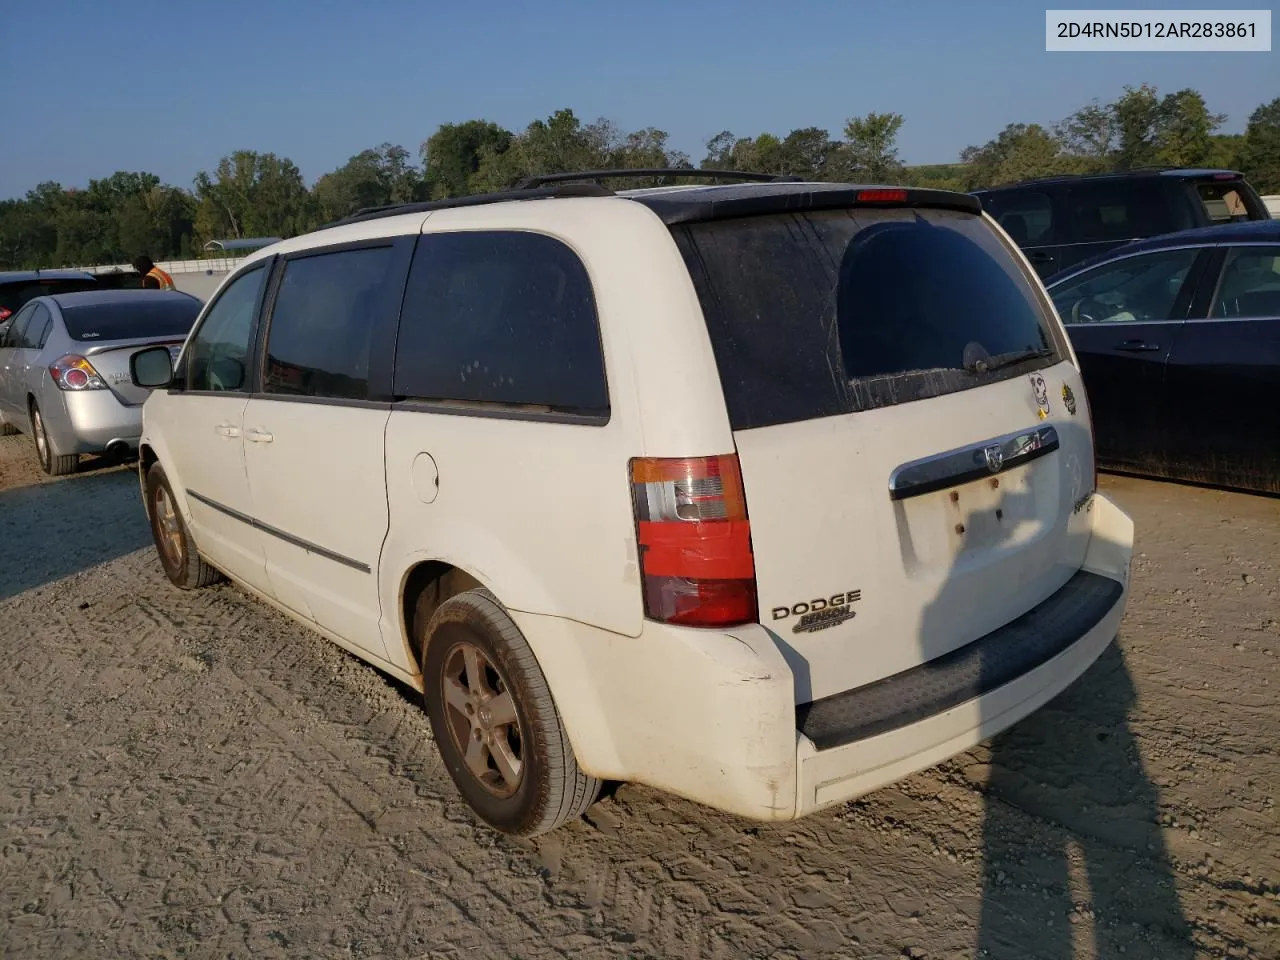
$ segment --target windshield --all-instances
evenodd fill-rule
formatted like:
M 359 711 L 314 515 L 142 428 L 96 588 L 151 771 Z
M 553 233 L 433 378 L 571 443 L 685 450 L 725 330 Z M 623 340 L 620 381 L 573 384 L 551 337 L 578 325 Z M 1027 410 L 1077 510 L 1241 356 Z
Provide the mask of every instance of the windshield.
M 753 217 L 678 226 L 673 231 L 698 290 L 734 429 L 743 429 L 881 407 L 960 391 L 1050 365 L 1062 350 L 1051 331 L 1048 309 L 1019 261 L 981 216 L 941 210 L 850 210 Z
M 78 341 L 108 341 L 138 339 L 184 338 L 189 332 L 202 304 L 194 298 L 165 298 L 149 301 L 140 298 L 118 303 L 98 303 L 79 306 L 62 306 L 62 312 L 68 335 Z

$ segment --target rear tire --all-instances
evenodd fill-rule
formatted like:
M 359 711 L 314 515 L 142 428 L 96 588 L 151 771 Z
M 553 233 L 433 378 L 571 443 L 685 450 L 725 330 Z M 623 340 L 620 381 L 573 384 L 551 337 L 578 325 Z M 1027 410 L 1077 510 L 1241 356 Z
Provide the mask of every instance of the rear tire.
M 424 701 L 439 751 L 464 800 L 485 823 L 503 833 L 528 837 L 544 833 L 582 815 L 597 798 L 602 783 L 580 770 L 550 690 L 531 648 L 505 610 L 487 590 L 474 588 L 446 600 L 426 619 L 433 598 L 425 591 L 415 610 L 415 631 L 423 640 Z
M 221 573 L 202 559 L 183 519 L 164 471 L 158 463 L 151 466 L 146 475 L 147 512 L 158 556 L 165 573 L 172 583 L 182 589 L 195 589 L 208 586 L 222 579 Z
M 30 411 L 33 435 L 37 448 L 38 459 L 42 470 L 49 476 L 59 477 L 74 473 L 78 466 L 79 458 L 77 454 L 61 455 L 55 453 L 48 435 L 38 405 L 33 402 Z

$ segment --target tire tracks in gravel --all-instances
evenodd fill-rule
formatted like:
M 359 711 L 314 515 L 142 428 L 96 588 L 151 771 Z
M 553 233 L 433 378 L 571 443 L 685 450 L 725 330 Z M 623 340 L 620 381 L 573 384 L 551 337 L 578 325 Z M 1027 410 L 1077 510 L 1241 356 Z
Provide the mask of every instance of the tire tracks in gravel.
M 1280 842 L 1276 816 L 1277 744 L 1275 558 L 1280 555 L 1280 502 L 1123 480 L 1107 481 L 1141 524 L 1131 612 L 1118 646 L 1067 693 L 996 741 L 856 802 L 791 825 L 756 826 L 641 787 L 625 786 L 593 807 L 584 820 L 529 843 L 503 839 L 475 825 L 442 767 L 416 697 L 327 642 L 226 585 L 186 594 L 170 588 L 148 550 L 124 550 L 145 526 L 134 476 L 121 470 L 0 493 L 0 821 L 0 955 L 9 956 L 108 956 L 897 957 L 912 949 L 931 957 L 1280 957 Z

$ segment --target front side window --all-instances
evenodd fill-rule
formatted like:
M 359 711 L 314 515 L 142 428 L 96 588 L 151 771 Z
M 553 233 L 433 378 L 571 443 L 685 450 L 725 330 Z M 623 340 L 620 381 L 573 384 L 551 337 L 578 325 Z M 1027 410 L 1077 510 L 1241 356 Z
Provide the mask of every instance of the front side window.
M 485 231 L 422 236 L 411 269 L 401 319 L 394 374 L 394 391 L 398 396 L 417 399 L 463 401 L 532 407 L 575 414 L 604 415 L 610 409 L 594 295 L 584 264 L 570 248 L 554 238 L 525 232 Z
M 1229 252 L 1211 314 L 1215 318 L 1247 318 L 1280 317 L 1280 246 L 1232 248 Z
M 287 261 L 269 322 L 263 392 L 300 396 L 357 399 L 367 398 L 369 355 L 375 315 L 393 259 L 392 246 L 336 251 Z
M 1174 319 L 1173 309 L 1199 251 L 1194 248 L 1144 254 L 1101 265 L 1050 290 L 1051 296 L 1064 322 L 1070 324 L 1106 322 L 1148 322 Z
M 256 306 L 266 274 L 265 266 L 257 266 L 232 281 L 213 304 L 187 348 L 188 361 L 186 389 L 194 391 L 242 391 L 248 388 L 248 365 Z

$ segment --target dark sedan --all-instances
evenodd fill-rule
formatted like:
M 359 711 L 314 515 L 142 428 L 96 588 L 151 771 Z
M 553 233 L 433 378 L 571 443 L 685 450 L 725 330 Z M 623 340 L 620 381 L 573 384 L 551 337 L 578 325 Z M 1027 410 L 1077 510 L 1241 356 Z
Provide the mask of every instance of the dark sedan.
M 1092 411 L 1099 464 L 1109 469 L 1269 493 L 1280 493 L 1280 221 L 1267 220 L 1200 228 L 1151 238 L 1119 247 L 1050 278 L 1048 288 L 1079 356 Z

